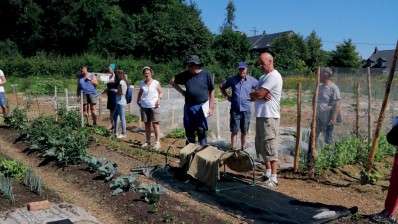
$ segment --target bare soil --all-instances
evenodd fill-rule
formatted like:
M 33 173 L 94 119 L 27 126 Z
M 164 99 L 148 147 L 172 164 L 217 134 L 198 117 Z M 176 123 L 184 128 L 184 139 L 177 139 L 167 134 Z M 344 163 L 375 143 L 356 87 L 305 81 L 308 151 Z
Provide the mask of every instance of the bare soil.
M 103 180 L 96 178 L 97 174 L 88 172 L 83 165 L 71 166 L 60 168 L 51 163 L 44 166 L 37 166 L 42 160 L 38 155 L 22 153 L 27 146 L 21 142 L 14 142 L 18 135 L 17 131 L 2 127 L 0 131 L 0 149 L 2 153 L 31 167 L 38 173 L 49 192 L 59 197 L 48 197 L 52 200 L 61 200 L 78 205 L 85 208 L 104 223 L 161 223 L 171 219 L 176 223 L 247 223 L 244 219 L 233 214 L 229 214 L 217 208 L 193 200 L 189 195 L 177 194 L 169 190 L 161 199 L 159 210 L 155 213 L 151 212 L 151 206 L 140 200 L 140 194 L 133 192 L 128 192 L 115 196 L 111 196 L 108 183 Z M 349 208 L 357 206 L 359 215 L 343 218 L 332 223 L 367 223 L 366 216 L 378 212 L 383 209 L 390 169 L 388 165 L 392 164 L 392 158 L 387 158 L 386 161 L 377 165 L 384 178 L 374 185 L 360 184 L 360 171 L 363 167 L 359 165 L 349 165 L 330 170 L 312 180 L 304 174 L 295 174 L 290 171 L 279 171 L 279 186 L 272 189 L 303 201 L 312 202 L 317 202 L 330 205 L 340 205 Z M 98 140 L 87 149 L 89 154 L 96 156 L 103 156 L 109 160 L 117 163 L 119 174 L 129 174 L 132 167 L 164 164 L 166 151 L 170 148 L 170 152 L 177 156 L 179 151 L 185 144 L 184 140 L 165 138 L 161 139 L 162 148 L 160 152 L 144 150 L 138 147 L 139 143 L 144 141 L 144 135 L 129 131 L 126 140 L 113 142 L 101 136 L 94 136 Z M 281 122 L 281 126 L 295 126 L 295 108 L 290 107 L 281 109 L 283 118 Z M 24 205 L 27 201 L 10 204 L 0 198 L 0 208 L 13 208 Z M 41 107 L 41 112 L 53 113 L 53 108 L 49 106 L 46 110 Z M 151 179 L 141 176 L 139 181 L 153 183 Z M 128 124 L 128 130 L 136 129 L 136 123 Z M 99 125 L 107 126 L 107 120 L 100 121 Z M 13 94 L 8 98 L 9 103 L 13 103 Z M 22 195 L 28 194 L 29 191 L 16 193 Z M 24 195 L 17 198 L 25 198 Z

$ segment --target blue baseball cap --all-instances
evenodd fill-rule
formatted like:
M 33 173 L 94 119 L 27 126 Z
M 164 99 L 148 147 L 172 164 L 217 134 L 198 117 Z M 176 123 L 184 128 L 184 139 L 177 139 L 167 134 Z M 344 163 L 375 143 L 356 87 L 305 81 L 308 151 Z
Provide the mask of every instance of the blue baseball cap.
M 244 62 L 239 62 L 237 67 L 240 69 L 241 68 L 247 68 L 247 64 Z
M 115 64 L 111 64 L 108 66 L 112 68 L 112 70 L 115 70 L 116 65 Z

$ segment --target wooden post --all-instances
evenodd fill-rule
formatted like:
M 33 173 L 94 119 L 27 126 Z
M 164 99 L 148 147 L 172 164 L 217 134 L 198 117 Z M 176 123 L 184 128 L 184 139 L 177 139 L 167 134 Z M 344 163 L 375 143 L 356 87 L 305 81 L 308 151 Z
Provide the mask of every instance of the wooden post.
M 65 101 L 66 109 L 66 111 L 69 111 L 69 104 L 68 93 L 68 89 L 65 89 L 65 99 L 66 103 Z
M 381 109 L 378 120 L 376 129 L 372 143 L 372 145 L 366 170 L 369 173 L 372 167 L 374 160 L 374 156 L 376 152 L 378 142 L 381 129 L 384 118 L 387 105 L 392 82 L 394 75 L 396 65 L 398 56 L 398 42 L 397 40 L 396 48 L 394 53 L 394 57 L 390 68 L 390 72 L 387 80 L 385 92 L 383 101 Z
M 83 92 L 81 89 L 80 94 L 80 103 L 79 107 L 80 106 L 81 122 L 81 127 L 84 127 L 84 119 L 83 104 Z
M 216 110 L 216 116 L 217 132 L 217 138 L 219 139 L 221 137 L 220 130 L 220 120 L 219 109 L 219 105 L 218 100 L 219 99 L 215 98 Z
M 102 108 L 102 100 L 100 95 L 98 98 L 98 120 L 101 120 Z
M 17 103 L 16 107 L 19 108 L 19 105 L 17 91 L 17 84 L 12 84 L 13 92 L 15 96 L 16 100 L 16 105 Z
M 359 136 L 359 105 L 360 107 L 359 103 L 360 89 L 360 83 L 357 83 L 356 88 L 356 118 L 355 133 L 358 138 Z
M 57 94 L 57 86 L 54 86 L 54 106 L 55 120 L 58 121 L 58 109 Z
M 373 115 L 372 108 L 372 100 L 371 83 L 371 78 L 370 69 L 368 66 L 367 71 L 368 75 L 367 73 L 368 95 L 368 147 L 370 142 L 370 141 L 372 138 L 372 132 L 373 134 L 372 126 L 373 118 L 372 120 Z
M 309 175 L 312 179 L 313 178 L 315 174 L 315 159 L 316 135 L 315 130 L 316 132 L 316 119 L 318 100 L 318 96 L 320 77 L 320 67 L 318 67 L 317 74 L 317 79 L 314 96 L 313 97 L 313 110 L 311 128 L 311 132 L 310 136 L 311 140 L 311 144 L 310 148 L 311 152 L 310 164 Z
M 297 86 L 297 118 L 296 143 L 295 148 L 294 167 L 294 172 L 298 172 L 298 167 L 300 150 L 301 138 L 301 90 L 302 86 L 301 83 L 298 83 Z

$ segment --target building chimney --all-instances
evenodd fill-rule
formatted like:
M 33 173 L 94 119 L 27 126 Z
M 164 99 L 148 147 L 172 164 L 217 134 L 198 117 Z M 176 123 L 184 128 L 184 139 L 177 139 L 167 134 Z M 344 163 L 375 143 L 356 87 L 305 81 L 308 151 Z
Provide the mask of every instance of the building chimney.
M 377 46 L 376 46 L 373 53 L 374 54 L 378 52 L 378 50 Z

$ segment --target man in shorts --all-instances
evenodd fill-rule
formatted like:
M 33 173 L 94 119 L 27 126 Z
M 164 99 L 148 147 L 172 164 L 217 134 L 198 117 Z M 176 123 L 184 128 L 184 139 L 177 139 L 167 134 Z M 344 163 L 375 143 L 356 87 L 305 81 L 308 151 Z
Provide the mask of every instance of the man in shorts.
M 282 92 L 283 81 L 279 72 L 274 68 L 272 55 L 268 53 L 262 53 L 259 58 L 260 68 L 264 73 L 258 81 L 258 86 L 257 91 L 255 91 L 250 94 L 251 98 L 255 100 L 256 130 L 255 143 L 256 153 L 261 162 L 265 165 L 266 169 L 264 176 L 265 180 L 263 185 L 269 187 L 276 187 L 278 184 L 277 178 L 278 158 L 278 146 L 277 139 L 280 120 L 280 100 Z
M 7 113 L 6 102 L 6 98 L 5 93 L 4 86 L 6 83 L 6 78 L 2 70 L 0 70 L 0 106 L 2 109 L 2 113 L 4 118 L 5 117 Z
M 250 92 L 256 89 L 258 81 L 254 78 L 249 75 L 248 74 L 247 64 L 244 62 L 240 62 L 237 67 L 238 69 L 238 74 L 229 78 L 223 83 L 219 87 L 222 93 L 227 100 L 231 102 L 230 115 L 231 148 L 231 150 L 236 150 L 237 140 L 237 134 L 240 129 L 241 132 L 241 150 L 245 150 L 247 143 L 246 136 L 248 132 L 250 124 L 251 110 L 251 105 Z M 233 89 L 230 96 L 225 90 L 231 87 Z

